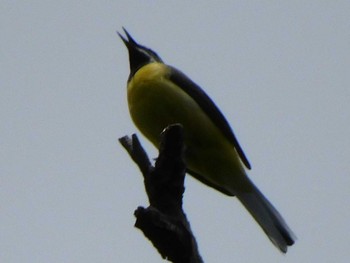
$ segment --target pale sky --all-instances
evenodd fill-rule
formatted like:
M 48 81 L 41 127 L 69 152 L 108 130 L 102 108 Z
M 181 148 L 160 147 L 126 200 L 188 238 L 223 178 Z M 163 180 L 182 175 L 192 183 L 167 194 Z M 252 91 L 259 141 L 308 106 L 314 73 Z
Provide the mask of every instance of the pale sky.
M 19 263 L 164 262 L 154 248 L 133 225 L 135 221 L 133 213 L 138 206 L 148 206 L 140 172 L 117 141 L 119 137 L 137 132 L 150 156 L 155 157 L 157 152 L 139 133 L 129 117 L 126 99 L 126 85 L 129 69 L 127 50 L 116 34 L 124 26 L 138 42 L 158 52 L 165 62 L 182 70 L 203 88 L 213 99 L 231 124 L 254 169 L 248 175 L 281 213 L 299 238 L 284 256 L 276 249 L 236 199 L 227 197 L 187 176 L 184 206 L 198 242 L 199 250 L 205 262 L 291 262 L 344 263 L 349 261 L 350 221 L 350 138 L 350 1 L 212 1 L 181 2 L 177 1 L 4 1 L 0 3 L 0 206 L 0 263 Z

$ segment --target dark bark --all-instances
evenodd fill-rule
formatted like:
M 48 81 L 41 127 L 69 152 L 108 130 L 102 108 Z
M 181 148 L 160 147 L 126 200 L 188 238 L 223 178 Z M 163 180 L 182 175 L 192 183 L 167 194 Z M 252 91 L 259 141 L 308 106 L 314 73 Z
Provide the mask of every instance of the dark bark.
M 184 183 L 186 168 L 183 157 L 184 152 L 183 131 L 181 124 L 175 124 L 166 128 L 161 135 L 161 141 L 159 149 L 159 155 L 154 166 L 153 166 L 135 134 L 131 137 L 125 136 L 119 139 L 120 142 L 140 169 L 144 178 L 144 182 L 150 205 L 148 208 L 138 207 L 134 214 L 136 218 L 135 227 L 139 228 L 144 234 L 153 244 L 163 258 L 176 263 L 196 263 L 203 262 L 199 254 L 196 241 L 190 228 L 190 225 L 183 210 L 182 203 L 183 195 L 185 190 Z

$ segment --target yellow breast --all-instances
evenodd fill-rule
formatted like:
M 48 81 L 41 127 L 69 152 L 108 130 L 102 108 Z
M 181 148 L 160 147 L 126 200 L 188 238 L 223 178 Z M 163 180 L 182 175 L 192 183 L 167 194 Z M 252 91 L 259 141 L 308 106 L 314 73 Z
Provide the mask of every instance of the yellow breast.
M 244 175 L 244 170 L 235 149 L 213 122 L 200 107 L 195 100 L 179 87 L 169 80 L 169 69 L 166 65 L 159 63 L 151 63 L 141 68 L 128 83 L 128 101 L 130 114 L 135 124 L 144 135 L 157 147 L 159 143 L 159 136 L 163 129 L 171 124 L 180 123 L 183 125 L 185 134 L 186 154 L 186 165 L 193 171 L 205 177 L 210 181 L 218 185 L 228 185 L 237 184 L 237 179 Z M 236 172 L 236 176 L 232 174 Z

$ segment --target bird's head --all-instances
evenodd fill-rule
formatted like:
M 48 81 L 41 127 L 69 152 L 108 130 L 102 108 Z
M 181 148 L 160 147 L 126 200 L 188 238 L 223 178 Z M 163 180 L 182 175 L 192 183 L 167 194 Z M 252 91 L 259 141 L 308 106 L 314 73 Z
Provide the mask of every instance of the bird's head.
M 126 30 L 124 27 L 123 29 L 126 35 L 126 38 L 118 32 L 118 34 L 126 46 L 128 50 L 129 55 L 130 71 L 130 75 L 129 79 L 135 74 L 137 70 L 141 68 L 143 66 L 153 62 L 158 62 L 163 63 L 162 59 L 157 55 L 157 53 L 150 49 L 137 43 Z

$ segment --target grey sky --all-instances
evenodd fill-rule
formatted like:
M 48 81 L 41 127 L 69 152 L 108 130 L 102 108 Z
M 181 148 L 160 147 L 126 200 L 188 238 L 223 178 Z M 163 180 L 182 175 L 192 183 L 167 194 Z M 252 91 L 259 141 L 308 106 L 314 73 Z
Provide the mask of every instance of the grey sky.
M 181 4 L 177 1 L 55 1 L 0 1 L 0 8 L 0 212 L 0 262 L 8 263 L 27 262 L 141 262 L 162 262 L 161 258 L 140 232 L 133 228 L 133 211 L 140 205 L 148 206 L 140 173 L 116 140 L 123 135 L 137 132 L 129 117 L 126 101 L 126 82 L 129 72 L 127 51 L 115 32 L 125 26 L 137 41 L 157 51 L 164 61 L 182 70 L 206 90 L 227 117 L 253 166 L 250 177 L 281 212 L 298 237 L 296 245 L 284 256 L 274 248 L 256 224 L 235 199 L 226 197 L 188 177 L 186 183 L 185 208 L 197 238 L 201 254 L 206 262 L 349 262 L 350 208 L 350 166 L 348 158 L 350 154 L 350 51 L 350 3 L 346 1 L 240 1 L 202 1 Z M 151 157 L 157 155 L 152 146 L 141 138 Z

